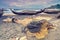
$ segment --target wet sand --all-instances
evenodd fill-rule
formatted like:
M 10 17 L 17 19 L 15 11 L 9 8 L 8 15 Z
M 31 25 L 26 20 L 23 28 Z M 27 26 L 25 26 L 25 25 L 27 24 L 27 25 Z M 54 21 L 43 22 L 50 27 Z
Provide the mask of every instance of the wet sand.
M 26 17 L 33 17 L 34 18 L 35 16 L 28 16 L 26 15 L 26 16 L 24 16 L 22 15 L 22 16 L 19 16 L 20 15 L 8 16 L 8 15 L 7 16 L 5 15 L 5 16 L 2 16 L 2 18 L 0 18 L 0 40 L 9 40 L 11 37 L 21 37 L 24 36 L 26 34 L 22 33 L 22 30 L 23 30 L 24 26 L 20 24 L 16 24 L 16 23 L 6 23 L 1 20 L 5 19 L 9 17 L 12 18 L 14 17 L 23 20 L 24 18 L 26 18 Z M 60 40 L 60 19 L 56 19 L 55 17 L 52 16 L 52 15 L 49 15 L 55 19 L 51 20 L 51 23 L 53 23 L 54 25 L 56 25 L 57 29 L 55 30 L 52 29 L 52 30 L 49 31 L 49 34 L 43 39 L 42 40 Z M 30 38 L 30 40 L 38 40 L 36 38 L 33 38 L 34 37 Z M 37 17 L 37 16 L 42 16 L 42 15 L 38 15 L 36 16 Z M 45 16 L 43 16 L 44 18 Z M 45 15 L 45 14 L 44 14 Z

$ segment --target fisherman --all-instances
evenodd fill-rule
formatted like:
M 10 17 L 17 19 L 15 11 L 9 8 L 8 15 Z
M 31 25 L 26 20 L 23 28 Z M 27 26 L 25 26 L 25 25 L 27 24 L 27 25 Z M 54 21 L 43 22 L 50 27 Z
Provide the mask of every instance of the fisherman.
M 46 36 L 47 36 L 49 28 L 50 29 L 56 28 L 53 26 L 54 25 L 50 23 L 46 20 L 41 20 L 39 21 L 34 21 L 27 25 L 23 31 L 25 33 L 27 33 L 25 34 L 29 37 L 33 36 L 37 38 L 37 39 L 41 39 L 45 37 Z

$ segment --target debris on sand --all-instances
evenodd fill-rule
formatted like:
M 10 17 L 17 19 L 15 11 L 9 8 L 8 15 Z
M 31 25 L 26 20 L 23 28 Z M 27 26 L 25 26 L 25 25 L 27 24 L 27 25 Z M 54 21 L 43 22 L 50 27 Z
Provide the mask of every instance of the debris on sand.
M 60 19 L 56 19 L 53 21 L 50 22 L 57 26 L 60 25 Z
M 19 39 L 21 40 L 27 40 L 27 38 L 28 37 L 24 36 Z
M 38 16 L 34 18 L 33 19 L 37 21 L 44 19 L 46 20 L 50 20 L 54 17 L 50 17 L 44 16 L 46 17 L 42 16 Z
M 26 18 L 22 20 L 17 19 L 16 21 L 15 19 L 15 23 L 21 24 L 25 26 L 31 22 L 33 20 L 30 18 Z
M 38 17 L 28 18 L 24 18 L 23 20 L 17 19 L 13 21 L 16 23 L 21 24 L 25 26 L 28 24 L 32 21 L 38 21 L 43 19 L 47 20 L 51 20 L 53 18 L 51 17 L 46 17 L 36 16 Z
M 12 18 L 12 22 L 15 23 L 15 20 L 18 20 L 16 18 Z
M 27 29 L 27 31 L 25 30 L 23 30 L 27 32 L 25 32 L 26 35 L 22 37 L 11 38 L 10 40 L 29 40 L 26 38 L 34 36 L 35 37 L 38 39 L 40 39 L 45 38 L 48 34 L 49 29 L 54 29 L 55 28 L 53 24 L 49 23 L 47 20 L 43 19 L 39 21 L 32 21 L 29 23 L 28 24 L 26 27 Z M 25 18 L 25 20 L 26 20 L 26 19 Z
M 11 38 L 8 40 L 27 40 L 27 37 L 25 36 L 21 37 L 22 38 L 19 37 Z
M 52 28 L 53 30 L 54 28 L 53 24 L 50 23 L 46 20 L 41 20 L 39 21 L 33 21 L 26 26 L 28 27 L 26 27 L 28 31 L 26 31 L 27 36 L 29 37 L 30 36 L 34 36 L 38 39 L 46 38 L 45 37 L 47 34 L 48 36 L 48 30 Z M 24 29 L 24 31 L 25 31 L 25 30 Z
M 8 23 L 13 21 L 11 21 L 12 19 L 11 18 L 7 18 L 2 20 L 3 22 L 7 22 Z

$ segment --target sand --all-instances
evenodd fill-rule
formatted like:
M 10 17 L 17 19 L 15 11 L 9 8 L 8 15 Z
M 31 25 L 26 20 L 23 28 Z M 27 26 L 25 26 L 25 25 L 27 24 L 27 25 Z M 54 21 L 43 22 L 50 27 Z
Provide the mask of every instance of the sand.
M 20 16 L 16 15 L 13 16 L 9 15 L 11 16 L 6 15 L 8 16 L 5 15 L 4 16 L 3 15 L 1 19 L 0 17 L 0 40 L 8 40 L 13 37 L 21 37 L 25 36 L 24 32 L 23 34 L 22 31 L 24 28 L 25 27 L 21 24 L 14 23 L 10 22 L 12 23 L 6 23 L 1 20 L 5 19 L 9 17 L 12 18 L 14 17 L 22 20 L 27 17 L 30 17 L 35 19 L 34 20 L 36 19 L 34 17 L 36 17 L 37 20 L 38 19 L 43 19 L 42 18 L 50 20 L 53 19 L 52 21 L 49 21 L 57 27 L 56 31 L 55 29 L 54 31 L 53 29 L 49 31 L 49 34 L 43 39 L 40 40 L 60 40 L 60 19 L 56 19 L 54 16 L 53 18 L 51 14 L 48 18 L 48 16 L 43 16 L 43 17 L 40 15 L 35 16 L 23 16 L 24 15 Z M 32 40 L 38 40 L 36 38 L 32 37 L 28 39 Z M 40 18 L 37 18 L 37 16 L 38 16 Z M 44 15 L 45 15 L 45 14 L 44 13 Z M 42 17 L 40 17 L 39 16 L 40 16 Z M 49 17 L 50 17 L 50 18 L 49 19 Z

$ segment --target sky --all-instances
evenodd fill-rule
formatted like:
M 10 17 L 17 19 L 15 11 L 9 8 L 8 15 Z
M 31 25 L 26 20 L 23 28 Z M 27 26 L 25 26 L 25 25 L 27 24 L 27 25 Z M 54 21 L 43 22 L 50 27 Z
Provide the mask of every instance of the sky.
M 25 9 L 23 8 L 30 9 L 39 9 L 40 7 L 40 9 L 51 6 L 51 5 L 60 4 L 60 0 L 0 0 L 0 8 L 15 8 L 16 9 L 21 8 Z

